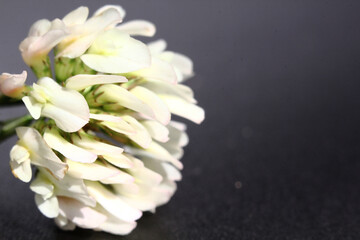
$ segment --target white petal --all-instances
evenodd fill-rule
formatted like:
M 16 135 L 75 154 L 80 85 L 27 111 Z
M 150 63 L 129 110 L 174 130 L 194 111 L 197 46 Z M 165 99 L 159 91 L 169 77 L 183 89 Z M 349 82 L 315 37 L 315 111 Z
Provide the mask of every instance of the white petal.
M 146 68 L 141 69 L 132 73 L 132 74 L 140 76 L 150 81 L 158 81 L 165 82 L 173 84 L 177 84 L 177 76 L 175 71 L 172 65 L 158 58 L 153 57 L 151 61 L 151 66 Z
M 88 121 L 87 121 L 81 117 L 78 116 L 53 105 L 46 105 L 42 111 L 42 115 L 53 119 L 58 127 L 62 130 L 66 132 L 75 132 L 81 129 Z
M 109 168 L 107 167 L 102 164 L 98 163 L 82 163 L 74 162 L 68 159 L 67 163 L 69 166 L 68 174 L 71 176 L 75 178 L 84 179 L 93 181 L 97 181 L 115 176 L 121 174 L 120 170 Z
M 106 210 L 102 207 L 98 205 L 95 209 L 107 216 L 107 220 L 102 224 L 95 230 L 100 230 L 119 235 L 126 235 L 130 233 L 136 226 L 136 222 L 132 221 L 131 222 L 125 221 L 123 221 L 116 217 L 112 215 L 112 212 Z
M 123 154 L 111 154 L 106 155 L 103 155 L 104 159 L 115 166 L 119 167 L 120 168 L 131 168 L 133 165 L 131 161 Z
M 59 201 L 60 211 L 63 214 L 72 222 L 79 226 L 79 227 L 92 229 L 97 227 L 103 223 L 104 223 L 107 218 L 105 215 L 91 208 L 86 206 L 82 203 L 73 199 L 69 198 L 59 197 Z
M 164 96 L 160 96 L 160 97 L 167 105 L 172 113 L 190 120 L 198 124 L 199 124 L 203 121 L 205 117 L 205 113 L 203 109 L 200 107 L 194 104 L 189 103 L 182 99 L 178 97 L 173 96 L 169 96 L 163 95 Z
M 131 222 L 140 218 L 142 214 L 142 212 L 136 209 L 131 207 L 123 201 L 118 197 L 98 183 L 94 182 L 87 181 L 86 184 L 89 194 L 94 197 L 99 204 L 108 211 L 115 216 L 120 219 L 127 222 Z
M 30 153 L 30 157 L 31 161 L 34 165 L 41 166 L 48 169 L 52 174 L 58 178 L 63 178 L 67 169 L 67 164 L 63 163 L 49 147 L 43 139 L 39 132 L 33 128 L 27 127 L 19 127 L 15 129 L 20 140 L 22 145 L 28 149 Z
M 93 45 L 89 49 L 88 54 L 81 55 L 81 60 L 89 67 L 97 71 L 107 73 L 125 73 L 135 71 L 150 66 L 151 60 L 149 51 L 146 45 L 139 41 L 132 38 L 116 29 L 112 29 L 107 31 L 96 39 Z
M 29 31 L 28 37 L 29 36 L 41 36 L 48 32 L 51 26 L 51 22 L 49 20 L 45 19 L 41 19 L 41 20 L 36 21 L 31 27 Z
M 194 94 L 191 88 L 185 85 L 179 84 L 175 85 L 163 82 L 148 82 L 150 81 L 140 84 L 144 87 L 147 88 L 155 93 L 159 95 L 172 95 L 177 96 L 191 103 L 195 103 L 197 102 L 194 98 Z
M 154 139 L 160 142 L 167 142 L 169 139 L 169 131 L 167 127 L 156 121 L 148 120 L 140 122 L 142 123 L 142 124 L 147 130 L 153 139 Z
M 125 77 L 121 76 L 113 75 L 90 75 L 80 74 L 69 78 L 66 82 L 66 87 L 72 89 L 80 91 L 90 86 L 96 85 L 103 84 L 126 82 L 128 81 Z
M 69 13 L 62 19 L 64 23 L 68 26 L 69 26 L 86 23 L 85 22 L 89 14 L 89 10 L 87 7 L 83 6 L 82 6 L 78 8 Z
M 168 51 L 164 52 L 160 55 L 160 58 L 166 61 L 167 61 L 180 71 L 180 72 L 186 76 L 190 76 L 193 75 L 193 63 L 191 59 L 186 56 L 179 53 L 172 52 Z
M 143 36 L 150 37 L 154 36 L 156 32 L 156 28 L 154 24 L 150 22 L 143 20 L 134 20 L 122 24 L 117 27 L 120 30 L 130 35 L 137 36 Z
M 77 131 L 86 124 L 89 120 L 89 108 L 85 99 L 80 93 L 74 90 L 67 89 L 60 86 L 55 81 L 50 78 L 45 77 L 38 81 L 38 85 L 46 89 L 47 91 L 46 93 L 50 103 L 45 104 L 44 109 L 43 107 L 42 115 L 48 117 L 53 118 L 58 126 L 63 130 L 67 132 L 72 132 Z
M 58 202 L 57 197 L 54 196 L 50 198 L 45 200 L 41 195 L 37 194 L 35 194 L 35 201 L 41 213 L 42 212 L 46 217 L 50 218 L 54 218 L 58 216 L 59 212 L 59 206 Z
M 90 137 L 85 134 L 81 134 L 80 137 L 76 136 L 73 136 L 73 140 L 74 144 L 90 151 L 98 155 L 118 155 L 122 154 L 123 150 L 122 148 L 109 144 L 99 141 Z
M 152 56 L 154 56 L 158 55 L 164 51 L 165 51 L 165 50 L 167 46 L 166 41 L 162 39 L 158 39 L 160 40 L 157 40 L 153 42 L 147 44 L 148 47 L 150 51 Z
M 17 92 L 23 88 L 27 77 L 27 73 L 28 72 L 24 71 L 20 74 L 12 74 L 4 73 L 0 75 L 0 92 L 4 94 L 5 95 L 12 97 L 13 95 L 15 96 Z
M 137 86 L 132 89 L 129 91 L 133 94 L 139 99 L 147 104 L 151 108 L 155 115 L 155 118 L 160 122 L 165 125 L 169 123 L 171 117 L 171 113 L 166 105 L 156 94 L 149 90 L 145 88 L 140 86 Z
M 32 172 L 31 168 L 30 159 L 28 159 L 21 163 L 19 163 L 15 161 L 10 161 L 10 165 L 12 170 L 13 175 L 17 178 L 24 182 L 28 182 L 30 181 L 32 176 Z
M 128 147 L 125 149 L 130 153 L 139 156 L 149 157 L 155 160 L 163 161 L 172 163 L 175 166 L 179 169 L 183 169 L 183 164 L 177 159 L 172 156 L 166 149 L 157 143 L 153 141 L 152 141 L 150 145 L 147 149 L 143 150 L 138 148 Z
M 150 135 L 144 126 L 140 123 L 134 118 L 130 116 L 126 115 L 122 116 L 122 117 L 125 121 L 129 123 L 132 128 L 135 129 L 135 134 L 126 135 L 130 138 L 130 139 L 141 146 L 141 147 L 146 148 L 149 146 L 152 140 Z
M 10 157 L 11 161 L 15 161 L 16 163 L 20 164 L 24 162 L 30 158 L 30 154 L 28 150 L 24 147 L 20 145 L 17 144 L 13 146 L 10 152 Z
M 41 115 L 41 112 L 43 105 L 37 102 L 33 97 L 26 96 L 22 98 L 22 100 L 24 103 L 29 112 L 34 119 L 39 119 Z
M 55 150 L 59 152 L 67 158 L 68 158 L 74 161 L 84 163 L 91 163 L 95 161 L 97 159 L 97 155 L 82 148 L 76 146 L 76 145 L 72 144 L 64 139 L 59 133 L 56 129 L 47 129 L 44 134 L 44 139 L 49 146 Z
M 36 176 L 36 178 L 32 181 L 30 185 L 30 189 L 37 194 L 41 195 L 43 198 L 45 200 L 49 198 L 53 195 L 54 190 L 54 186 L 52 184 L 40 171 Z
M 126 13 L 125 11 L 121 6 L 117 5 L 106 5 L 102 7 L 97 10 L 94 14 L 94 16 L 97 16 L 103 14 L 104 12 L 109 10 L 110 9 L 114 9 L 118 12 L 122 19 L 125 17 Z
M 100 101 L 109 102 L 115 102 L 118 104 L 135 111 L 143 114 L 150 117 L 154 117 L 154 114 L 151 108 L 145 103 L 139 99 L 133 94 L 128 91 L 124 88 L 116 85 L 111 84 L 107 84 L 102 86 L 97 90 L 100 92 L 105 92 L 98 98 Z
M 63 179 L 59 180 L 55 178 L 47 171 L 40 167 L 41 168 L 38 168 L 42 174 L 43 174 L 51 181 L 55 188 L 55 194 L 58 196 L 63 196 L 72 198 L 76 199 L 81 202 L 82 202 L 86 205 L 93 207 L 97 204 L 96 203 L 95 199 L 90 196 L 89 195 L 86 187 L 83 180 L 81 179 L 74 178 L 68 175 L 69 174 L 65 175 Z
M 55 218 L 55 222 L 57 226 L 61 229 L 66 231 L 70 230 L 74 230 L 76 227 L 76 225 L 70 221 L 64 216 L 60 214 L 59 213 L 58 217 Z
M 180 181 L 182 178 L 181 172 L 176 168 L 172 165 L 168 163 L 164 162 L 160 162 L 149 158 L 142 158 L 146 167 L 162 175 L 163 177 L 172 181 Z

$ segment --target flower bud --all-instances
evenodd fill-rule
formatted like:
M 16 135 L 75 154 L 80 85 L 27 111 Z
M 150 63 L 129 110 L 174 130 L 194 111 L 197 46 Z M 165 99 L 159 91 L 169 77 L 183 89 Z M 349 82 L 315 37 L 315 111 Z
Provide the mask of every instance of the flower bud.
M 28 72 L 24 71 L 20 74 L 14 74 L 4 73 L 0 75 L 0 92 L 7 96 L 15 98 L 20 98 L 21 96 L 21 92 L 23 91 L 25 82 L 27 77 L 27 73 Z

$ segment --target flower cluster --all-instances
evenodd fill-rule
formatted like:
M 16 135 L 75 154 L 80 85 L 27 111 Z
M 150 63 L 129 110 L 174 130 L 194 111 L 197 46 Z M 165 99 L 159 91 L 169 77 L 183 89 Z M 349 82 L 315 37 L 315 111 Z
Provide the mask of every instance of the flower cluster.
M 171 120 L 171 113 L 200 124 L 204 118 L 204 110 L 198 106 L 191 89 L 182 83 L 194 74 L 191 60 L 184 55 L 166 50 L 166 41 L 160 40 L 146 44 L 132 37 L 137 36 L 152 37 L 155 33 L 155 26 L 148 21 L 138 20 L 121 23 L 126 13 L 120 6 L 108 5 L 98 9 L 90 18 L 88 7 L 81 7 L 67 14 L 64 18 L 51 21 L 44 19 L 38 21 L 33 24 L 26 39 L 21 42 L 20 49 L 24 61 L 33 71 L 38 78 L 37 82 L 30 85 L 25 85 L 27 74 L 14 75 L 5 73 L 0 76 L 0 92 L 10 98 L 22 100 L 34 121 L 29 125 L 16 127 L 16 133 L 19 139 L 10 152 L 10 163 L 13 174 L 23 182 L 31 182 L 30 188 L 35 194 L 35 201 L 39 209 L 46 217 L 53 218 L 60 228 L 68 230 L 78 227 L 99 230 L 117 234 L 127 234 L 133 230 L 143 211 L 155 211 L 156 207 L 169 201 L 176 189 L 176 181 L 182 180 L 180 170 L 184 167 L 179 160 L 183 154 L 183 148 L 188 142 L 185 124 Z M 53 50 L 54 60 L 50 60 L 49 54 Z M 31 165 L 37 166 L 34 174 Z

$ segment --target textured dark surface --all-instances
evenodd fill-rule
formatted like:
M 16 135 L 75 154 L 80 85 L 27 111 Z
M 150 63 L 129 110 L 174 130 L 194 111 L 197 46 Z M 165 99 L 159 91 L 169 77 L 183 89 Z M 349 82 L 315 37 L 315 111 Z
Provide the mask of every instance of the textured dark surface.
M 0 71 L 21 72 L 25 67 L 17 50 L 18 43 L 24 38 L 32 22 L 40 18 L 62 17 L 67 12 L 82 4 L 88 5 L 92 11 L 107 2 L 121 4 L 128 12 L 126 19 L 142 18 L 153 21 L 158 27 L 157 38 L 166 38 L 170 49 L 186 54 L 194 60 L 197 76 L 188 83 L 194 88 L 198 101 L 206 110 L 206 121 L 200 126 L 189 123 L 190 144 L 183 159 L 185 165 L 183 181 L 179 183 L 179 189 L 169 204 L 158 209 L 155 215 L 147 214 L 140 220 L 137 229 L 127 237 L 121 237 L 79 229 L 73 232 L 63 232 L 57 229 L 52 220 L 47 219 L 38 212 L 28 185 L 16 180 L 11 174 L 8 164 L 8 152 L 15 138 L 0 145 L 0 239 L 193 239 L 360 239 L 360 116 L 359 112 L 360 98 L 360 5 L 358 1 L 252 1 L 227 0 L 181 1 L 88 1 L 6 1 L 0 0 Z M 1 119 L 20 114 L 23 108 L 1 110 Z

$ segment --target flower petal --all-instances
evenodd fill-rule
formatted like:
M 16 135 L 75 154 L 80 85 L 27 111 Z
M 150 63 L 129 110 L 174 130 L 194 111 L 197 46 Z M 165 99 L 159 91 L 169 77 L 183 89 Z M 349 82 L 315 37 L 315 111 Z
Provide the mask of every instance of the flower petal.
M 72 89 L 79 91 L 84 89 L 90 86 L 102 84 L 117 83 L 121 83 L 129 81 L 124 77 L 123 76 L 111 75 L 90 75 L 80 74 L 69 78 L 66 82 L 66 87 Z
M 67 163 L 69 166 L 68 174 L 74 178 L 83 179 L 94 181 L 97 181 L 108 178 L 113 177 L 121 173 L 119 170 L 110 168 L 107 167 L 102 164 L 98 163 L 82 163 L 74 162 L 68 159 Z
M 167 127 L 156 121 L 148 120 L 144 120 L 146 121 L 142 121 L 141 123 L 147 130 L 153 139 L 158 141 L 161 142 L 167 142 L 169 139 L 169 131 Z
M 151 66 L 146 68 L 143 68 L 139 70 L 132 73 L 132 74 L 143 77 L 147 80 L 152 81 L 158 81 L 165 82 L 173 84 L 177 84 L 177 76 L 175 71 L 173 67 L 170 63 L 164 61 L 158 58 L 153 57 L 151 61 Z
M 84 6 L 80 6 L 80 7 L 67 14 L 62 20 L 65 24 L 66 26 L 70 26 L 74 25 L 81 24 L 85 23 L 89 13 L 89 9 L 88 8 Z
M 154 114 L 151 108 L 145 103 L 138 98 L 133 94 L 124 88 L 116 85 L 111 84 L 107 84 L 102 86 L 97 90 L 100 92 L 104 92 L 102 95 L 98 97 L 98 101 L 109 102 L 114 102 L 122 106 L 135 111 L 143 114 L 152 118 L 154 117 Z
M 10 165 L 12 170 L 13 175 L 17 178 L 24 182 L 29 182 L 31 179 L 32 175 L 31 164 L 30 159 L 28 159 L 21 163 L 19 163 L 15 161 L 10 161 Z
M 41 166 L 49 170 L 55 177 L 59 178 L 63 178 L 67 169 L 67 164 L 63 163 L 49 147 L 43 139 L 39 132 L 33 128 L 27 127 L 19 127 L 15 129 L 20 140 L 22 145 L 29 150 L 30 154 L 31 163 L 38 166 Z
M 200 107 L 194 104 L 189 103 L 179 97 L 166 95 L 159 96 L 167 105 L 172 113 L 190 120 L 198 124 L 200 124 L 204 119 L 205 118 L 205 114 L 204 110 Z
M 79 227 L 91 229 L 97 227 L 106 221 L 107 217 L 99 212 L 91 208 L 76 200 L 69 198 L 63 197 L 59 197 L 58 199 L 60 208 L 60 212 L 64 215 L 72 222 L 79 226 Z
M 90 163 L 94 162 L 97 158 L 97 155 L 84 149 L 72 144 L 64 139 L 59 133 L 56 129 L 52 128 L 53 129 L 46 129 L 44 135 L 44 139 L 49 146 L 71 160 L 78 162 L 85 163 Z
M 122 220 L 127 222 L 131 222 L 140 218 L 142 214 L 142 212 L 132 207 L 131 207 L 118 197 L 109 191 L 105 188 L 99 183 L 95 182 L 87 181 L 86 184 L 88 191 L 96 200 L 102 207 L 118 218 Z
M 33 97 L 26 96 L 22 98 L 22 100 L 24 103 L 29 112 L 34 119 L 39 119 L 41 115 L 42 105 L 43 104 L 39 104 Z
M 54 190 L 54 186 L 53 185 L 40 171 L 36 176 L 36 178 L 32 181 L 30 185 L 30 189 L 37 194 L 41 195 L 43 198 L 45 200 L 49 198 L 53 195 Z
M 147 104 L 152 110 L 155 115 L 155 118 L 160 122 L 165 125 L 169 123 L 171 117 L 171 113 L 166 105 L 156 94 L 149 90 L 145 88 L 140 86 L 137 86 L 132 89 L 129 91 L 139 99 Z
M 165 40 L 161 39 L 160 39 L 153 42 L 147 44 L 148 47 L 150 51 L 152 56 L 154 56 L 158 55 L 164 51 L 166 50 L 167 44 Z
M 154 24 L 148 21 L 144 20 L 134 20 L 122 24 L 117 27 L 117 29 L 121 30 L 121 31 L 133 36 L 143 36 L 150 37 L 154 36 L 156 32 L 156 28 Z
M 35 201 L 40 211 L 44 215 L 49 218 L 54 218 L 58 216 L 59 212 L 59 206 L 58 202 L 57 197 L 54 196 L 49 198 L 45 200 L 41 195 L 37 194 L 35 194 Z
M 24 84 L 26 80 L 27 76 L 27 73 L 28 72 L 24 71 L 20 74 L 12 74 L 4 73 L 0 75 L 0 92 L 10 97 L 16 97 L 19 91 L 20 91 L 24 88 Z
M 151 60 L 148 48 L 144 43 L 132 38 L 116 29 L 111 29 L 98 37 L 88 51 L 88 53 L 81 56 L 81 60 L 89 67 L 97 71 L 107 73 L 125 73 L 135 71 L 150 66 Z

